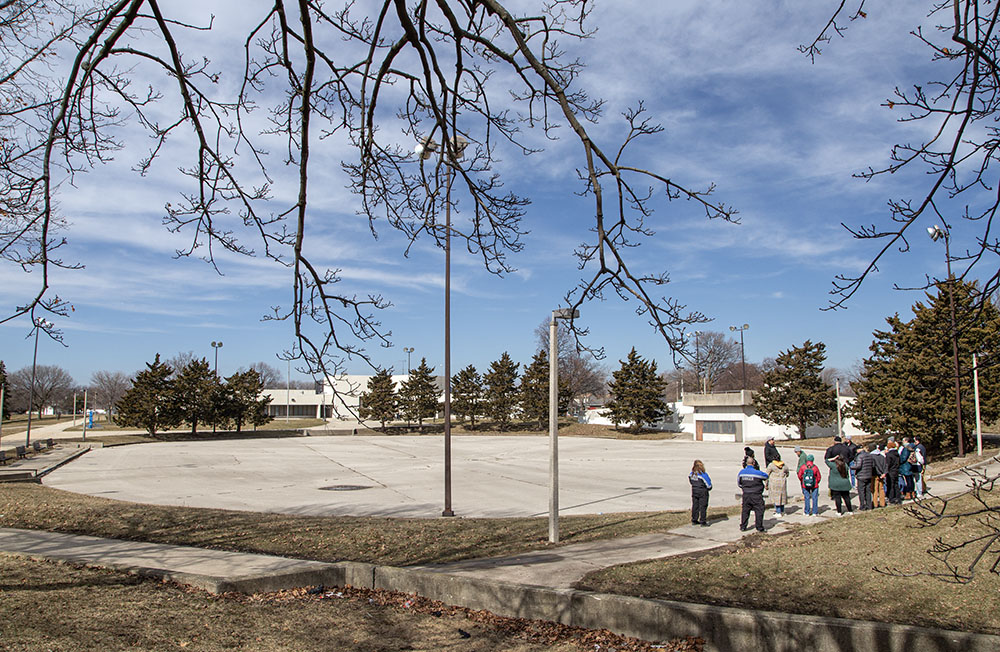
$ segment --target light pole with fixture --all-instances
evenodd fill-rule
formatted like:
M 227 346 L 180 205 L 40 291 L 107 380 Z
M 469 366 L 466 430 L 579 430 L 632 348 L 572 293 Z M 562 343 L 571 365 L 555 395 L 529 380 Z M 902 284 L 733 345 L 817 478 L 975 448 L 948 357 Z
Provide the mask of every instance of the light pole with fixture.
M 697 392 L 702 394 L 702 388 L 700 370 L 700 360 L 699 337 L 702 333 L 702 331 L 694 331 L 696 350 L 695 362 L 696 382 Z
M 445 500 L 442 516 L 449 517 L 453 516 L 451 489 L 451 386 L 450 363 L 450 286 L 451 192 L 455 166 L 464 153 L 469 142 L 462 136 L 455 136 L 450 139 L 450 151 L 446 152 L 449 148 L 444 146 L 440 152 L 441 160 L 446 164 L 446 200 L 445 204 L 446 214 L 445 237 L 445 286 L 444 319 L 445 342 L 444 355 L 444 483 Z M 438 143 L 428 137 L 415 147 L 415 152 L 423 160 L 428 160 L 439 148 Z
M 53 323 L 42 318 L 38 318 L 33 320 L 35 335 L 34 349 L 31 378 L 29 392 L 29 397 L 27 427 L 25 445 L 26 449 L 30 444 L 30 439 L 35 383 L 37 358 L 39 330 L 48 329 L 53 327 Z
M 213 372 L 218 383 L 218 374 L 217 370 L 218 366 L 218 349 L 223 347 L 223 341 L 212 341 L 211 346 L 214 350 L 214 368 Z M 216 434 L 216 411 L 213 406 L 213 434 Z
M 743 332 L 749 328 L 749 324 L 745 323 L 741 326 L 730 326 L 730 331 L 734 332 L 738 331 L 740 333 L 741 355 L 742 379 L 742 389 L 746 390 L 747 388 L 746 374 L 744 340 Z
M 953 354 L 955 395 L 958 433 L 958 457 L 964 457 L 964 431 L 962 413 L 959 359 L 954 297 L 954 279 L 952 273 L 950 261 L 950 233 L 947 229 L 947 224 L 944 229 L 936 225 L 928 227 L 927 231 L 932 241 L 937 241 L 943 237 L 945 244 L 949 294 L 950 320 Z
M 579 311 L 571 308 L 563 308 L 552 311 L 550 325 L 549 378 L 549 424 L 550 446 L 550 489 L 549 512 L 549 543 L 559 543 L 559 532 L 558 513 L 559 507 L 558 484 L 558 352 L 557 319 L 571 320 L 579 317 Z
M 406 373 L 408 377 L 411 372 L 411 355 L 414 351 L 414 347 L 404 347 L 403 350 L 407 356 L 407 366 Z

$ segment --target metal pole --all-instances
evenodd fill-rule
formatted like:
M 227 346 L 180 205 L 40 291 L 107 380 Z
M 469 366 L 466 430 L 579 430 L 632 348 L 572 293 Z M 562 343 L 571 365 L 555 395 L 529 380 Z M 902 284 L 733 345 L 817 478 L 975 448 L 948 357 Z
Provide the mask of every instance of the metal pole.
M 86 442 L 87 420 L 87 390 L 85 390 L 83 412 L 83 422 L 82 439 Z
M 287 362 L 286 389 L 286 424 L 289 420 L 290 406 L 290 358 Z
M 837 417 L 837 436 L 843 436 L 842 419 L 840 399 L 840 380 L 839 377 L 836 381 L 836 395 Z
M 742 377 L 742 389 L 747 389 L 746 373 L 745 360 L 744 337 L 743 333 L 745 329 L 740 329 L 741 345 L 741 355 Z
M 0 383 L 0 439 L 2 439 L 2 425 L 4 406 L 5 393 L 4 391 L 5 387 L 4 384 Z
M 981 424 L 980 403 L 978 373 L 978 361 L 977 354 L 973 354 L 974 389 L 975 397 L 976 421 L 977 449 L 978 456 L 982 457 L 982 435 Z
M 695 365 L 696 379 L 697 391 L 701 391 L 700 359 L 699 340 L 700 331 L 694 331 L 695 338 L 696 350 Z
M 950 261 L 950 233 L 945 231 L 946 260 L 949 283 L 949 296 L 953 351 L 955 382 L 955 393 L 958 433 L 958 457 L 964 457 L 964 431 L 961 400 L 960 369 L 958 346 L 958 335 L 956 325 L 954 294 L 954 279 L 952 273 Z
M 558 513 L 559 509 L 558 468 L 558 362 L 557 323 L 554 313 L 550 322 L 549 381 L 549 425 L 550 447 L 550 489 L 549 512 L 549 543 L 559 543 L 559 528 Z
M 442 516 L 451 517 L 455 515 L 452 508 L 451 473 L 451 403 L 450 346 L 450 262 L 451 220 L 450 201 L 453 176 L 453 170 L 450 164 L 448 168 L 446 199 L 445 269 L 445 288 L 444 329 L 445 333 L 444 352 L 444 451 L 445 458 L 444 477 L 445 502 Z M 443 150 L 448 149 L 442 145 Z
M 35 327 L 35 337 L 34 350 L 31 379 L 29 393 L 29 406 L 25 446 L 26 449 L 30 444 L 31 425 L 35 380 L 35 375 L 37 359 L 38 341 L 39 331 L 42 321 L 34 321 Z
M 76 417 L 77 411 L 76 409 L 77 405 L 77 394 L 74 390 L 73 397 L 73 420 L 72 425 L 75 426 Z

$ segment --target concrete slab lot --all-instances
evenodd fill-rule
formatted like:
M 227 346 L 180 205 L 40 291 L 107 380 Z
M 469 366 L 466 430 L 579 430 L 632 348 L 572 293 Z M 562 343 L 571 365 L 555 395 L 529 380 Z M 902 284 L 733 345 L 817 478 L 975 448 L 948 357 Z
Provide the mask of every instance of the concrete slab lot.
M 443 506 L 443 438 L 439 436 L 313 437 L 143 444 L 97 449 L 46 476 L 43 484 L 68 491 L 144 503 L 311 515 L 368 515 L 402 517 L 439 517 Z M 560 511 L 561 515 L 677 509 L 690 507 L 690 488 L 687 477 L 694 459 L 703 459 L 716 486 L 711 495 L 711 506 L 736 505 L 736 477 L 741 465 L 743 444 L 565 438 L 560 440 Z M 537 516 L 548 514 L 549 478 L 549 443 L 547 437 L 452 437 L 453 507 L 457 517 L 510 517 Z

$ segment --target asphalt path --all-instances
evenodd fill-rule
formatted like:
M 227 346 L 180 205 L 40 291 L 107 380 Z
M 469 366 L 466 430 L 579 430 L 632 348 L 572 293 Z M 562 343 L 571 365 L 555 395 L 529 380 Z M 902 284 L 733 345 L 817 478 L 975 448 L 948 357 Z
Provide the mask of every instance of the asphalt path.
M 442 436 L 332 436 L 193 442 L 164 442 L 96 449 L 45 477 L 45 485 L 74 492 L 143 503 L 310 515 L 368 515 L 402 517 L 439 517 L 444 503 Z M 639 441 L 567 437 L 560 439 L 560 511 L 561 515 L 682 509 L 690 506 L 690 488 L 687 478 L 694 459 L 702 459 L 716 486 L 711 495 L 711 506 L 736 505 L 736 476 L 741 466 L 744 445 L 671 440 Z M 549 496 L 549 442 L 547 437 L 515 436 L 452 436 L 452 507 L 458 517 L 519 517 L 547 515 Z

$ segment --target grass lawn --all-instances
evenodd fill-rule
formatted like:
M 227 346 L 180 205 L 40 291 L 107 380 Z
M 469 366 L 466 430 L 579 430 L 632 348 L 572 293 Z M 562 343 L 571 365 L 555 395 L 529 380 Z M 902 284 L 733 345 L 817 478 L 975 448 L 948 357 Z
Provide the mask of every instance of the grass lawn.
M 596 591 L 757 609 L 891 622 L 1000 634 L 1000 576 L 989 572 L 989 566 L 997 556 L 995 550 L 970 584 L 950 583 L 926 576 L 888 576 L 872 569 L 889 568 L 908 573 L 945 570 L 926 553 L 939 535 L 951 540 L 981 532 L 973 520 L 963 520 L 959 525 L 943 524 L 928 528 L 915 528 L 915 521 L 900 508 L 888 508 L 805 526 L 781 536 L 754 535 L 727 547 L 700 554 L 637 563 L 605 569 L 587 576 L 577 586 Z M 1000 503 L 1000 495 L 990 498 Z
M 27 429 L 27 415 L 21 414 L 17 415 L 12 415 L 10 419 L 3 421 L 0 430 L 0 436 L 5 437 L 15 434 L 21 433 L 25 433 Z M 47 426 L 59 423 L 66 423 L 73 421 L 72 415 L 64 415 L 60 418 L 53 416 L 44 416 L 40 418 L 34 414 L 31 421 L 33 430 L 38 427 Z
M 359 561 L 393 565 L 427 564 L 511 554 L 551 546 L 547 541 L 547 518 L 473 519 L 398 519 L 367 517 L 315 517 L 138 504 L 77 494 L 28 483 L 0 483 L 0 527 L 38 529 L 116 538 L 272 554 L 324 561 Z M 690 513 L 685 511 L 560 517 L 560 538 L 564 544 L 664 531 L 689 523 Z M 727 510 L 715 509 L 709 515 L 722 515 Z
M 254 596 L 216 595 L 117 572 L 35 560 L 0 553 L 0 648 L 13 651 L 46 650 L 77 652 L 96 650 L 194 650 L 205 652 L 232 650 L 322 652 L 333 650 L 381 651 L 394 650 L 446 650 L 458 652 L 505 650 L 516 652 L 576 652 L 609 649 L 636 651 L 701 649 L 685 642 L 655 648 L 633 639 L 550 624 L 497 617 L 487 613 L 449 607 L 426 600 L 410 600 L 408 595 L 377 591 L 340 590 L 311 595 L 304 590 Z

